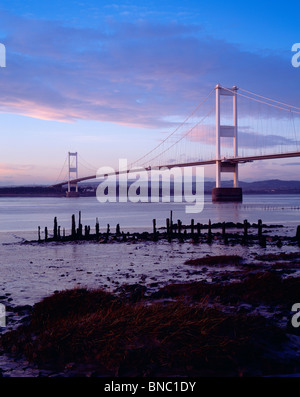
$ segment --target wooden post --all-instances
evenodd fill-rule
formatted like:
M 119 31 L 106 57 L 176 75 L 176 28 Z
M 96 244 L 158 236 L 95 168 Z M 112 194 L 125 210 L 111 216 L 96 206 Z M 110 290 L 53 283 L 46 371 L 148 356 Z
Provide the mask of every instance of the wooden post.
M 226 224 L 227 223 L 223 222 L 222 227 L 222 236 L 224 240 L 224 243 L 227 244 L 228 244 L 228 237 L 226 233 Z
M 201 224 L 199 223 L 197 223 L 197 231 L 199 237 L 201 234 Z
M 266 246 L 266 238 L 267 237 L 263 236 L 262 231 L 262 221 L 260 218 L 258 221 L 258 233 L 259 243 L 261 247 L 265 248 Z
M 222 237 L 225 238 L 226 234 L 226 224 L 224 221 L 222 224 Z
M 61 228 L 62 227 L 58 226 L 58 237 L 57 235 L 59 241 L 61 238 Z
M 73 239 L 77 238 L 76 237 L 76 225 L 75 220 L 75 216 L 73 213 L 72 218 L 72 229 L 71 234 Z
M 194 219 L 192 219 L 191 222 L 191 234 L 194 235 Z
M 40 227 L 39 225 L 38 227 L 38 239 L 39 243 L 41 240 Z
M 109 238 L 110 229 L 110 225 L 108 224 L 107 223 L 107 228 L 105 238 L 105 242 L 107 242 Z
M 57 219 L 57 217 L 55 217 L 54 220 L 54 224 L 53 235 L 53 239 L 56 240 L 57 240 L 58 234 Z
M 168 241 L 171 242 L 171 235 L 172 235 L 170 223 L 170 219 L 168 218 L 166 219 L 167 235 Z
M 262 221 L 260 218 L 258 221 L 258 237 L 261 238 L 262 236 Z
M 212 237 L 212 230 L 211 225 L 211 221 L 209 218 L 208 231 L 208 240 L 211 241 Z
M 121 233 L 120 232 L 120 226 L 118 223 L 116 227 L 116 233 L 118 237 Z
M 81 221 L 81 211 L 79 211 L 79 218 L 78 227 L 78 231 L 77 233 L 79 238 L 83 237 L 82 236 L 83 227 Z
M 298 243 L 300 246 L 300 226 L 297 227 L 296 238 Z
M 177 223 L 178 231 L 179 236 L 181 233 L 181 228 L 182 224 L 180 220 L 178 219 Z
M 49 228 L 45 227 L 45 241 L 49 240 L 48 239 L 48 229 Z
M 96 232 L 96 236 L 99 237 L 99 230 L 100 232 L 99 226 L 99 222 L 97 217 L 96 219 L 96 223 L 95 228 Z
M 65 228 L 63 228 L 63 238 L 65 238 Z
M 156 235 L 156 219 L 153 219 L 153 234 Z

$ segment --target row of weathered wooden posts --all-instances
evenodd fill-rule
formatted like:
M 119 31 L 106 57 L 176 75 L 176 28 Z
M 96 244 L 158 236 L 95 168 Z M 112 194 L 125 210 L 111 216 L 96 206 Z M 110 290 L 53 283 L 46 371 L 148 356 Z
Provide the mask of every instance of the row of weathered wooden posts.
M 181 242 L 186 238 L 191 238 L 196 242 L 200 242 L 200 237 L 209 243 L 213 241 L 212 224 L 210 219 L 207 226 L 200 223 L 196 223 L 192 218 L 190 226 L 184 226 L 181 220 L 177 220 L 177 222 L 173 224 L 172 214 L 171 210 L 170 217 L 166 219 L 165 233 L 161 233 L 157 229 L 156 219 L 153 219 L 152 223 L 153 229 L 151 233 L 146 232 L 133 234 L 121 232 L 119 223 L 116 226 L 116 232 L 112 234 L 108 223 L 104 233 L 100 233 L 100 226 L 98 218 L 96 218 L 95 230 L 95 234 L 91 234 L 91 230 L 90 226 L 83 226 L 81 219 L 81 212 L 79 212 L 78 228 L 76 225 L 75 214 L 72 215 L 71 231 L 71 235 L 67 236 L 65 228 L 61 229 L 57 221 L 57 217 L 54 218 L 53 237 L 49 236 L 48 227 L 44 228 L 44 240 L 41 237 L 41 228 L 38 226 L 38 241 L 66 241 L 87 240 L 101 240 L 101 242 L 107 242 L 110 236 L 120 237 L 125 241 L 130 237 L 134 239 L 139 237 L 143 239 L 149 239 L 156 241 L 160 238 L 166 238 L 170 241 L 177 237 Z M 243 232 L 241 238 L 241 243 L 246 243 L 250 240 L 257 240 L 262 247 L 266 247 L 266 237 L 263 233 L 263 224 L 260 218 L 257 224 L 257 235 L 248 234 L 250 225 L 246 219 L 243 223 Z M 226 244 L 229 237 L 241 237 L 236 234 L 234 236 L 226 231 L 226 222 L 221 223 L 221 236 Z M 300 226 L 298 226 L 295 238 L 300 246 Z M 278 240 L 278 245 L 282 244 L 281 240 Z M 208 229 L 203 235 L 203 229 Z M 186 231 L 190 228 L 190 234 Z

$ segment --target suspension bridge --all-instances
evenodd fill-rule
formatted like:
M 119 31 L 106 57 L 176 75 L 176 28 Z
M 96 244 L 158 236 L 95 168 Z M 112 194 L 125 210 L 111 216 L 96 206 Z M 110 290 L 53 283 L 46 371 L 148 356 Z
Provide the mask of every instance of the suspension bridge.
M 169 169 L 175 167 L 195 167 L 216 164 L 216 186 L 212 192 L 212 201 L 242 201 L 242 190 L 239 186 L 238 165 L 256 161 L 300 157 L 300 108 L 235 86 L 231 88 L 226 88 L 218 84 L 182 122 L 175 117 L 170 122 L 175 125 L 174 129 L 153 148 L 135 161 L 123 173 L 136 172 L 140 170 L 152 171 L 150 169 Z M 97 172 L 97 168 L 92 166 L 84 160 L 83 167 L 95 173 L 79 177 L 78 172 L 78 153 L 68 152 L 67 176 L 61 181 L 57 181 L 52 187 L 68 186 L 67 197 L 74 197 L 79 196 L 77 183 L 101 177 Z M 222 187 L 222 173 L 231 173 L 233 177 L 233 187 Z

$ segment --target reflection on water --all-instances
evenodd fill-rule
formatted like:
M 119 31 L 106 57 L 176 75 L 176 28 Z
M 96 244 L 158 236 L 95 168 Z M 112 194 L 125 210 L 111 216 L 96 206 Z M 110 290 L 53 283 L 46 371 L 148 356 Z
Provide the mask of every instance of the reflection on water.
M 146 230 L 151 228 L 153 218 L 156 218 L 158 227 L 165 225 L 165 219 L 169 217 L 172 209 L 174 221 L 181 220 L 187 224 L 193 217 L 196 222 L 207 223 L 210 218 L 212 222 L 243 222 L 244 218 L 251 222 L 257 222 L 258 219 L 262 219 L 264 223 L 272 224 L 276 223 L 288 225 L 293 225 L 300 222 L 300 204 L 299 195 L 244 195 L 244 203 L 211 203 L 211 195 L 206 195 L 204 209 L 200 214 L 185 214 L 186 205 L 182 203 L 112 203 L 100 204 L 95 197 L 67 198 L 54 198 L 50 197 L 30 198 L 19 197 L 0 198 L 0 231 L 36 231 L 39 226 L 52 228 L 54 215 L 58 217 L 58 222 L 61 227 L 70 228 L 72 214 L 77 214 L 81 210 L 83 223 L 94 227 L 97 216 L 101 226 L 105 228 L 108 223 L 114 228 L 118 222 L 123 230 L 141 229 Z

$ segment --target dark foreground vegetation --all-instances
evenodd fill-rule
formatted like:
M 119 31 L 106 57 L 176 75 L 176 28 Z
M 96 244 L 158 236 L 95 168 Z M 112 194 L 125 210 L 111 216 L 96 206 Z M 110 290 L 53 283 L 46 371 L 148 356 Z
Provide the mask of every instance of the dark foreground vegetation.
M 100 290 L 75 289 L 58 292 L 34 305 L 31 316 L 15 330 L 5 333 L 0 340 L 1 349 L 15 356 L 26 356 L 27 360 L 41 368 L 61 371 L 67 376 L 162 376 L 259 376 L 300 373 L 300 362 L 298 329 L 291 326 L 291 305 L 300 300 L 300 278 L 283 277 L 272 269 L 255 272 L 247 270 L 240 281 L 210 283 L 203 281 L 169 285 L 147 295 L 147 288 L 138 285 L 124 286 L 115 294 Z M 268 315 L 260 315 L 259 308 L 263 306 Z

